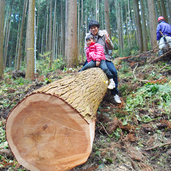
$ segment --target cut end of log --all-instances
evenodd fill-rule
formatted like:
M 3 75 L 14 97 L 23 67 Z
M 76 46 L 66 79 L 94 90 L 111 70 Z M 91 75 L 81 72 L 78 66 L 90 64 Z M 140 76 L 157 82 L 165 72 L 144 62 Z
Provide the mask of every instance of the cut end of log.
M 60 98 L 48 94 L 38 93 L 36 94 L 32 94 L 26 98 L 14 108 L 7 118 L 6 129 L 6 136 L 10 147 L 18 162 L 26 168 L 30 170 L 39 171 L 48 171 L 69 170 L 76 166 L 85 163 L 91 152 L 94 136 L 95 125 L 95 121 L 92 121 L 88 124 L 81 115 L 74 109 Z
M 72 77 L 68 77 L 64 78 L 42 87 L 23 99 L 12 111 L 7 118 L 6 129 L 6 134 L 7 140 L 12 151 L 18 162 L 26 168 L 33 171 L 62 171 L 69 170 L 76 166 L 84 163 L 90 155 L 92 148 L 94 138 L 96 113 L 100 103 L 102 100 L 107 90 L 107 77 L 103 71 L 97 67 L 79 73 L 79 74 Z

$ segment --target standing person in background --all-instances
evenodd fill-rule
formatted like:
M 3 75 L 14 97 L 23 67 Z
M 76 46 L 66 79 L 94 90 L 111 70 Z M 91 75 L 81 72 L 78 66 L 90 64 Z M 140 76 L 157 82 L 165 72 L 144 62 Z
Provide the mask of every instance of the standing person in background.
M 94 20 L 90 20 L 89 24 L 89 28 L 90 32 L 86 34 L 86 38 L 88 35 L 92 35 L 95 42 L 103 46 L 104 54 L 106 58 L 106 64 L 108 68 L 113 75 L 113 79 L 115 83 L 115 88 L 111 90 L 111 94 L 114 95 L 114 99 L 116 102 L 117 103 L 121 103 L 121 102 L 120 98 L 118 94 L 119 94 L 119 90 L 117 89 L 118 85 L 118 78 L 116 69 L 112 61 L 112 57 L 109 53 L 109 50 L 113 50 L 114 48 L 112 41 L 110 39 L 108 34 L 106 30 L 99 30 L 99 28 L 100 26 L 98 22 Z M 86 43 L 85 44 L 86 46 Z
M 158 19 L 158 23 L 156 31 L 156 39 L 159 46 L 159 53 L 158 55 L 160 56 L 164 54 L 164 53 L 168 51 L 168 46 L 171 47 L 171 25 L 165 22 L 165 20 L 163 16 L 160 16 Z

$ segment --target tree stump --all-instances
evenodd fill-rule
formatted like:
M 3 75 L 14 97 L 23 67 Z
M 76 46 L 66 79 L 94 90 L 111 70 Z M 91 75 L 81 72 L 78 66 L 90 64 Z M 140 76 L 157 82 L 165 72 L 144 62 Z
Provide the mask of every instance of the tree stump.
M 69 170 L 78 165 L 85 163 L 91 152 L 94 138 L 96 113 L 99 106 L 107 90 L 108 80 L 104 72 L 99 68 L 93 68 L 77 73 L 77 75 L 64 77 L 64 78 L 47 85 L 35 91 L 23 99 L 11 112 L 8 116 L 6 126 L 6 137 L 10 148 L 19 163 L 31 171 L 62 171 Z

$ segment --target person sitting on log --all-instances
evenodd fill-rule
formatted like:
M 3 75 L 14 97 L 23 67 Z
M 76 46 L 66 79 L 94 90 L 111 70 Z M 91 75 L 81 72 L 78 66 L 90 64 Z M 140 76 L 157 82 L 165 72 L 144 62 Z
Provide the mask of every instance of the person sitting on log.
M 117 71 L 112 61 L 112 56 L 110 52 L 110 51 L 114 49 L 114 47 L 112 41 L 110 39 L 106 30 L 99 30 L 100 26 L 99 22 L 94 20 L 90 20 L 89 23 L 89 28 L 90 32 L 88 33 L 86 33 L 86 38 L 88 35 L 92 35 L 94 38 L 96 43 L 97 43 L 103 46 L 104 54 L 106 59 L 105 61 L 108 68 L 113 75 L 113 79 L 115 83 L 115 88 L 111 90 L 111 94 L 114 95 L 114 99 L 116 103 L 121 103 L 121 101 L 119 95 L 119 91 L 117 87 L 118 87 L 118 78 Z M 86 43 L 85 41 L 85 45 L 86 47 Z
M 115 88 L 115 83 L 113 79 L 113 75 L 109 70 L 107 67 L 105 60 L 106 60 L 103 50 L 103 46 L 97 43 L 95 43 L 92 35 L 88 35 L 86 38 L 86 45 L 87 43 L 86 54 L 87 62 L 80 71 L 82 71 L 92 67 L 100 67 L 105 73 L 109 79 L 109 82 L 108 89 L 112 89 Z

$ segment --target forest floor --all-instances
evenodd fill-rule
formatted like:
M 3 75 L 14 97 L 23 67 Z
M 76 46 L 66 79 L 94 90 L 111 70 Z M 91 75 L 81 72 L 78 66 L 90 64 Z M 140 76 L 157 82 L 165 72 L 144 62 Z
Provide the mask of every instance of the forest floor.
M 116 104 L 108 90 L 97 112 L 97 117 L 95 135 L 92 151 L 86 163 L 83 164 L 72 169 L 72 171 L 167 171 L 171 170 L 171 86 L 171 64 L 168 63 L 171 58 L 167 57 L 163 58 L 159 61 L 150 64 L 150 62 L 156 58 L 155 54 L 149 52 L 133 57 L 114 61 L 116 67 L 118 71 L 119 81 L 119 92 L 122 102 L 121 104 Z M 31 82 L 23 81 L 22 77 L 13 78 L 14 74 L 10 72 L 7 73 L 5 79 L 0 81 L 0 122 L 0 171 L 14 171 L 18 170 L 23 171 L 28 171 L 24 167 L 20 166 L 15 159 L 8 146 L 5 136 L 5 125 L 8 114 L 15 105 L 28 94 L 46 84 L 49 82 L 62 78 L 67 75 L 74 75 L 76 71 L 65 71 L 58 70 L 45 76 L 40 76 L 37 81 Z

